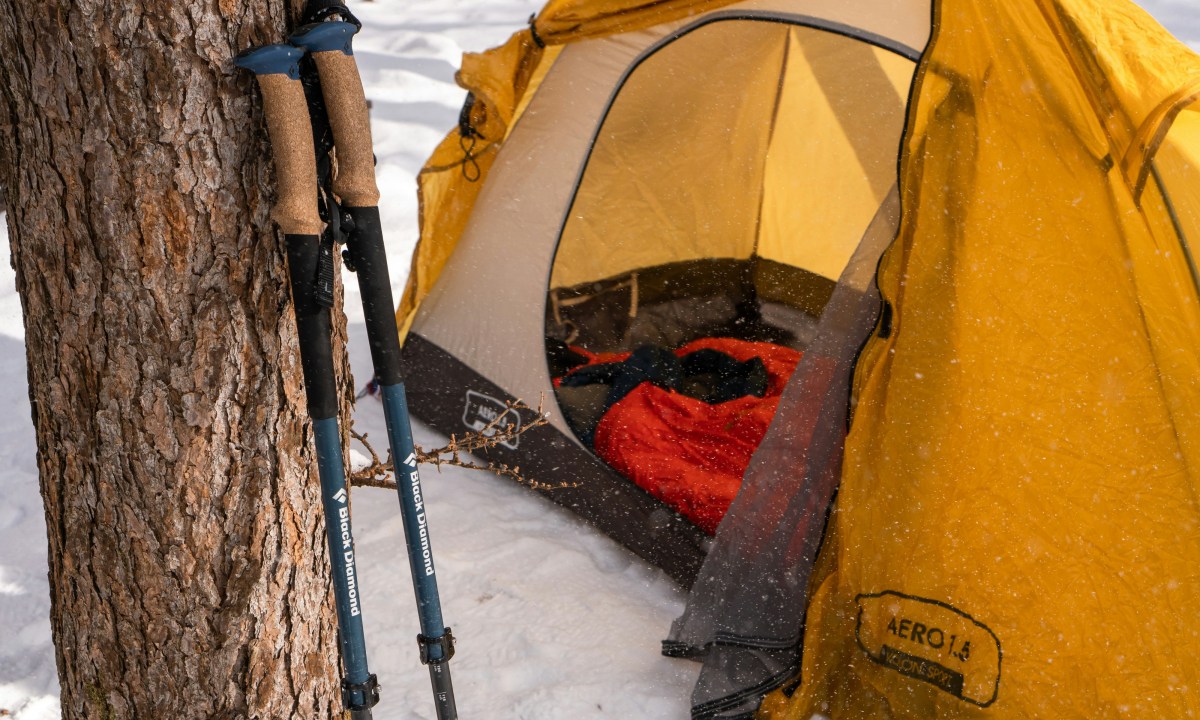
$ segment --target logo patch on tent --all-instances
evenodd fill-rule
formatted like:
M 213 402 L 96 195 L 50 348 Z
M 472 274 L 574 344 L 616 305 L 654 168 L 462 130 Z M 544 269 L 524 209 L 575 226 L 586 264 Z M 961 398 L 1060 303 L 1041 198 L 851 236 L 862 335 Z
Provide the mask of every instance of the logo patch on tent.
M 995 702 L 999 689 L 1001 653 L 1000 641 L 991 630 L 962 611 L 942 602 L 886 591 L 881 593 L 857 595 L 858 615 L 856 638 L 861 649 L 875 662 L 909 677 L 929 683 L 962 700 L 985 707 Z
M 518 411 L 508 408 L 505 403 L 487 395 L 468 390 L 466 394 L 466 404 L 463 416 L 463 424 L 471 430 L 483 433 L 485 437 L 491 437 L 498 431 L 511 425 L 514 431 L 519 430 L 521 426 L 521 419 Z M 519 440 L 515 438 L 500 444 L 513 450 L 517 449 Z

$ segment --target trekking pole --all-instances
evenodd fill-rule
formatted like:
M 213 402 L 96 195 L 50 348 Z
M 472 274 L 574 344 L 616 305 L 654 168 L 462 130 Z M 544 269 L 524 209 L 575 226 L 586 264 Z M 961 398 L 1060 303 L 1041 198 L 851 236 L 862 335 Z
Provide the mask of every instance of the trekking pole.
M 366 99 L 350 42 L 359 27 L 346 21 L 327 21 L 307 25 L 291 37 L 292 44 L 308 49 L 316 65 L 336 149 L 338 170 L 333 182 L 333 193 L 341 200 L 340 226 L 347 231 L 348 266 L 357 273 L 375 376 L 380 386 L 420 624 L 418 639 L 421 663 L 428 664 L 438 720 L 455 720 L 457 713 L 449 663 L 454 653 L 454 638 L 443 619 L 402 374 L 399 338 L 378 206 L 380 194 L 377 188 Z
M 373 707 L 379 699 L 377 678 L 368 671 L 343 459 L 337 414 L 338 404 L 331 339 L 330 308 L 321 300 L 319 262 L 322 222 L 317 213 L 316 161 L 311 148 L 311 127 L 297 65 L 304 51 L 284 43 L 249 49 L 235 58 L 235 65 L 254 72 L 262 92 L 264 109 L 277 173 L 278 199 L 271 215 L 285 234 L 288 267 L 308 409 L 312 423 L 334 586 L 342 664 L 342 701 L 354 720 L 371 720 Z

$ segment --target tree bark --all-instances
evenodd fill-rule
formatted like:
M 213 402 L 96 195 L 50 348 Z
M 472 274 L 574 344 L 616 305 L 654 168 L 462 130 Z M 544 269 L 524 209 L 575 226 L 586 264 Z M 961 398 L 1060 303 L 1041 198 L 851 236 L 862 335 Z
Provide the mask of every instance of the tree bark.
M 12 255 L 24 312 L 31 403 L 48 531 L 53 634 L 61 683 L 63 718 L 326 718 L 340 715 L 336 637 L 325 541 L 281 243 L 267 216 L 273 178 L 254 80 L 232 67 L 236 51 L 285 37 L 286 9 L 279 0 L 41 0 L 0 0 L 0 184 L 7 188 Z

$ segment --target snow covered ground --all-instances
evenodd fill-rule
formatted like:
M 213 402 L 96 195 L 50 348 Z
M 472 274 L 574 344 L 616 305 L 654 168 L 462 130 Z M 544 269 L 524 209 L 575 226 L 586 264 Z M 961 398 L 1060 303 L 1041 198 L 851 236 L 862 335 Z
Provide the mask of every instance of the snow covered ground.
M 463 717 L 514 718 L 685 718 L 696 665 L 659 656 L 659 642 L 685 599 L 669 579 L 548 502 L 510 483 L 482 474 L 453 469 L 423 474 L 445 617 L 459 640 L 452 670 Z M 462 52 L 498 45 L 541 4 L 534 0 L 379 0 L 351 5 L 365 25 L 355 44 L 373 114 L 383 214 L 396 292 L 401 289 L 416 234 L 415 174 L 427 155 L 456 118 L 464 93 L 452 81 Z M 45 533 L 26 387 L 21 312 L 9 263 L 0 261 L 0 406 L 10 410 L 0 416 L 0 569 L 0 710 L 19 720 L 58 719 L 57 679 L 50 635 Z M 428 675 L 415 659 L 417 623 L 397 504 L 388 490 L 357 489 L 354 517 L 370 663 L 383 684 L 383 701 L 374 715 L 381 720 L 432 718 Z M 1200 0 L 1144 0 L 1140 3 L 1195 49 L 1200 50 Z M 355 282 L 347 284 L 352 363 L 361 384 L 371 373 Z M 381 406 L 365 399 L 356 413 L 356 428 L 385 438 Z M 434 447 L 442 438 L 418 425 L 417 443 Z M 9 252 L 5 227 L 0 222 L 0 254 Z

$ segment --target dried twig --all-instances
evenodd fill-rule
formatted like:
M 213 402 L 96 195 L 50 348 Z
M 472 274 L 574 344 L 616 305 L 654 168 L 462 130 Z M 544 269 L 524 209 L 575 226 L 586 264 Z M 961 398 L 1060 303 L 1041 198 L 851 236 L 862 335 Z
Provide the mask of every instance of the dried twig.
M 380 460 L 378 454 L 368 440 L 368 434 L 360 434 L 351 427 L 350 432 L 352 438 L 360 443 L 369 453 L 371 457 L 370 464 L 351 473 L 350 479 L 351 485 L 370 487 L 395 488 L 395 481 L 387 479 L 392 467 L 390 449 L 386 463 Z
M 461 435 L 451 435 L 449 443 L 444 446 L 429 450 L 415 446 L 417 463 L 432 465 L 440 469 L 442 465 L 488 471 L 507 477 L 538 490 L 548 490 L 577 487 L 577 483 L 545 483 L 523 476 L 520 467 L 464 456 L 477 451 L 484 451 L 501 444 L 515 444 L 521 436 L 532 429 L 546 425 L 548 421 L 540 403 L 536 412 L 519 400 L 506 403 L 506 410 L 481 429 Z M 390 450 L 386 461 L 382 461 L 365 434 L 360 434 L 351 429 L 351 436 L 367 449 L 371 458 L 370 464 L 353 472 L 350 479 L 352 485 L 396 489 Z M 532 422 L 519 424 L 501 423 L 509 411 L 533 411 L 537 416 Z

